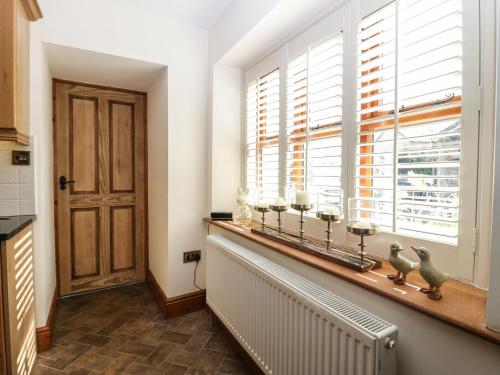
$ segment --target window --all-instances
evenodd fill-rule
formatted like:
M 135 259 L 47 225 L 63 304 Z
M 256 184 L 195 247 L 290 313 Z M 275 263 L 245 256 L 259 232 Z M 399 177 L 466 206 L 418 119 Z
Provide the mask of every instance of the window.
M 356 201 L 357 218 L 377 222 L 387 230 L 404 234 L 417 234 L 425 238 L 456 244 L 458 235 L 461 144 L 462 56 L 462 24 L 461 0 L 453 0 L 434 2 L 403 0 L 392 3 L 363 19 L 360 24 L 358 44 L 358 76 L 356 154 Z
M 252 192 L 252 201 L 264 200 L 270 203 L 282 195 L 291 203 L 297 190 L 308 190 L 316 210 L 337 206 L 343 209 L 345 219 L 336 226 L 343 227 L 350 219 L 374 222 L 382 226 L 384 241 L 371 240 L 369 253 L 387 257 L 387 241 L 397 241 L 406 247 L 415 242 L 433 250 L 435 263 L 450 274 L 473 281 L 476 244 L 479 128 L 479 1 L 447 0 L 432 1 L 416 0 L 378 0 L 345 4 L 244 72 L 247 92 L 247 185 Z M 354 245 L 352 236 L 336 236 L 337 241 L 350 246 Z M 283 81 L 278 80 L 278 66 Z
M 279 194 L 279 139 L 280 129 L 279 112 L 280 108 L 279 81 L 279 69 L 276 70 L 248 84 L 246 99 L 246 131 L 247 135 L 246 150 L 246 168 L 247 172 L 246 185 L 249 192 L 249 203 L 254 204 L 258 202 L 274 200 Z
M 293 198 L 296 190 L 307 190 L 311 195 L 312 201 L 316 207 L 320 205 L 322 209 L 329 207 L 341 205 L 341 161 L 342 139 L 342 33 L 338 33 L 336 36 L 312 48 L 288 62 L 287 77 L 287 170 L 286 175 L 287 197 L 290 202 Z

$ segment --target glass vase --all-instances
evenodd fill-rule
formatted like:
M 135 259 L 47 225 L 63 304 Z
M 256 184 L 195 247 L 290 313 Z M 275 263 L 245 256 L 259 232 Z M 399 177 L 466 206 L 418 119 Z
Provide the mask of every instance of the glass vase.
M 242 204 L 244 205 L 238 205 L 233 215 L 233 220 L 236 224 L 243 225 L 248 225 L 251 223 L 252 219 L 252 212 L 250 208 L 247 204 Z

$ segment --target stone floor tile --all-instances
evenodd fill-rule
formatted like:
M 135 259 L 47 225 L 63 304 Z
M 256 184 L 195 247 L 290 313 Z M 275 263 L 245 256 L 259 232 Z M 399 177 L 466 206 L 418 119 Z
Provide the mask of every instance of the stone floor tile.
M 58 310 L 53 345 L 50 351 L 39 353 L 33 375 L 130 375 L 135 374 L 148 375 L 165 374 L 169 375 L 190 374 L 245 373 L 244 364 L 240 361 L 236 350 L 225 337 L 220 327 L 216 324 L 212 324 L 208 312 L 202 310 L 166 320 L 145 283 L 138 283 L 133 285 L 109 290 L 61 299 Z
M 101 347 L 103 346 L 112 340 L 112 338 L 108 336 L 101 335 L 95 334 L 88 334 L 78 339 L 78 342 L 88 345 Z
M 218 369 L 220 373 L 227 374 L 236 375 L 251 374 L 251 373 L 245 366 L 244 362 L 224 358 L 226 359 L 223 359 L 221 364 Z
M 171 342 L 180 344 L 184 344 L 188 343 L 192 336 L 187 334 L 173 331 L 167 330 L 160 336 L 160 339 Z

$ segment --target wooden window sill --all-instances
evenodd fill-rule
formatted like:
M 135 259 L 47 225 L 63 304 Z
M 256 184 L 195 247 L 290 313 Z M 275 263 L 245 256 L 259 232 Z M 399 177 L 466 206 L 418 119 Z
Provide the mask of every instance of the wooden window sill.
M 263 237 L 251 232 L 251 227 L 260 225 L 254 222 L 247 227 L 238 225 L 232 222 L 203 219 L 208 223 L 232 232 L 261 245 L 340 278 L 397 302 L 486 339 L 500 345 L 500 334 L 486 328 L 484 321 L 487 295 L 486 291 L 471 285 L 454 280 L 450 280 L 442 287 L 443 299 L 439 301 L 432 301 L 417 289 L 421 287 L 427 287 L 426 283 L 417 272 L 413 272 L 408 276 L 407 285 L 397 285 L 386 278 L 388 274 L 395 272 L 387 261 L 382 261 L 382 267 L 374 271 L 370 271 L 362 274 L 337 264 Z

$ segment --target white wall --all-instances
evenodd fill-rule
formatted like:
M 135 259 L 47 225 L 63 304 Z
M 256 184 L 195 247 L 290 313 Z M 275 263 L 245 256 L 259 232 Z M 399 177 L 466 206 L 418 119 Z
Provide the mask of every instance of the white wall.
M 164 193 L 168 191 L 168 163 L 164 162 L 168 159 L 168 150 L 165 146 L 168 142 L 168 108 L 163 104 L 168 102 L 168 68 L 165 69 L 152 85 L 148 91 L 148 183 L 149 249 L 149 268 L 159 283 L 164 286 L 168 284 L 167 274 L 168 258 L 168 240 L 169 236 L 168 215 L 168 194 Z
M 225 211 L 232 212 L 236 205 L 236 187 L 240 185 L 241 177 L 241 122 L 242 104 L 241 69 L 216 65 L 213 68 L 211 123 L 211 142 L 210 149 L 211 155 L 210 194 L 210 211 Z
M 233 0 L 219 20 L 209 31 L 209 58 L 210 64 L 215 64 L 239 41 L 248 33 L 274 8 L 284 0 Z
M 242 245 L 268 258 L 363 308 L 398 326 L 398 373 L 406 375 L 430 375 L 434 374 L 451 375 L 498 375 L 500 371 L 500 346 L 433 318 L 336 277 L 328 273 L 318 270 L 272 250 L 245 239 L 238 235 L 216 227 L 211 226 L 211 234 L 221 234 L 233 241 Z
M 30 133 L 34 135 L 35 147 L 32 162 L 35 169 L 35 199 L 37 218 L 34 224 L 34 243 L 35 289 L 36 323 L 37 327 L 45 326 L 53 298 L 56 282 L 54 223 L 53 167 L 52 129 L 52 83 L 47 59 L 42 44 L 35 38 L 31 38 L 30 61 Z
M 487 326 L 491 329 L 500 332 L 500 239 L 500 232 L 498 229 L 500 218 L 500 116 L 500 45 L 500 31 L 497 24 L 496 37 L 497 56 L 496 67 L 496 125 L 494 172 L 493 214 L 491 244 L 490 271 L 490 285 L 488 293 L 487 318 Z M 496 11 L 497 17 L 497 23 L 500 16 L 500 3 L 497 2 L 497 7 Z
M 175 22 L 97 0 L 41 0 L 40 5 L 45 16 L 31 26 L 31 121 L 32 133 L 38 136 L 35 164 L 37 179 L 37 213 L 39 217 L 36 230 L 37 252 L 35 262 L 36 284 L 37 326 L 45 325 L 55 283 L 52 171 L 51 84 L 47 64 L 42 47 L 43 42 L 150 62 L 168 66 L 168 88 L 166 72 L 151 88 L 151 100 L 165 112 L 150 112 L 149 139 L 152 143 L 148 160 L 156 158 L 149 170 L 149 185 L 159 183 L 153 190 L 150 211 L 150 255 L 154 274 L 168 297 L 194 291 L 193 278 L 193 264 L 182 264 L 182 252 L 203 247 L 204 229 L 201 219 L 207 210 L 205 190 L 206 180 L 207 131 L 208 35 L 206 30 Z

